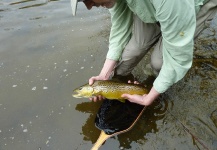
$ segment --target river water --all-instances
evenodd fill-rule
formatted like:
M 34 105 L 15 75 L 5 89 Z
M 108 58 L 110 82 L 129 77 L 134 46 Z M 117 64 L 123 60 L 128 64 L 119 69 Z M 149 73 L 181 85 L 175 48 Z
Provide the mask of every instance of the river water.
M 87 99 L 76 99 L 71 96 L 73 89 L 87 82 L 90 77 L 99 73 L 105 58 L 108 47 L 108 39 L 110 24 L 110 18 L 107 10 L 102 8 L 95 8 L 89 12 L 81 2 L 78 6 L 77 16 L 73 17 L 71 13 L 70 1 L 66 0 L 28 0 L 24 1 L 18 0 L 0 0 L 0 119 L 0 150 L 13 150 L 17 149 L 30 150 L 83 150 L 90 149 L 96 141 L 100 132 L 94 125 L 94 121 L 97 111 L 100 106 L 100 102 L 96 103 L 91 102 Z M 102 145 L 101 149 L 105 150 L 132 149 L 136 150 L 143 149 L 204 149 L 205 146 L 213 150 L 217 148 L 217 105 L 216 101 L 217 93 L 216 89 L 217 85 L 217 78 L 216 74 L 217 70 L 216 21 L 214 21 L 211 25 L 197 41 L 195 49 L 195 54 L 194 65 L 184 79 L 175 85 L 164 94 L 151 106 L 147 109 L 133 129 L 126 133 L 110 138 Z M 148 82 L 150 78 L 145 74 L 143 70 L 148 71 L 143 62 L 147 62 L 148 58 L 144 59 L 135 70 L 134 73 L 140 81 Z M 185 132 L 186 127 L 191 133 Z

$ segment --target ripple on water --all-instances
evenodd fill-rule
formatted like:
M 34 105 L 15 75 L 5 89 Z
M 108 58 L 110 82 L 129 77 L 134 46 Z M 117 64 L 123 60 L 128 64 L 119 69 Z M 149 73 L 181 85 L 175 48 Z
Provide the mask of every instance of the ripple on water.
M 210 117 L 217 129 L 217 109 L 215 110 L 211 113 L 211 117 Z
M 12 5 L 19 5 L 19 9 L 24 9 L 33 7 L 37 7 L 42 6 L 48 4 L 49 0 L 39 0 L 35 1 L 31 0 L 25 0 L 23 1 L 19 1 L 11 3 L 9 4 Z

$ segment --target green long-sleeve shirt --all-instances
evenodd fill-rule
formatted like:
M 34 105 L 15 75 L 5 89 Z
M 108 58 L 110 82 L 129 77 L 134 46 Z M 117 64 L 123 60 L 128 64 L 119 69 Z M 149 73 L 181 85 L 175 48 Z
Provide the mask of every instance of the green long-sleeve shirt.
M 112 25 L 110 34 L 109 45 L 109 50 L 107 54 L 107 58 L 109 59 L 118 61 L 120 58 L 123 50 L 126 45 L 131 37 L 133 20 L 133 14 L 136 14 L 143 22 L 148 23 L 154 23 L 159 22 L 161 27 L 162 36 L 163 52 L 163 64 L 160 72 L 158 76 L 154 82 L 154 88 L 160 93 L 164 92 L 172 85 L 182 79 L 192 65 L 193 52 L 193 48 L 194 42 L 193 43 L 194 34 L 196 26 L 196 14 L 199 10 L 201 5 L 202 5 L 208 0 L 117 0 L 115 6 L 109 10 L 111 14 L 111 19 Z

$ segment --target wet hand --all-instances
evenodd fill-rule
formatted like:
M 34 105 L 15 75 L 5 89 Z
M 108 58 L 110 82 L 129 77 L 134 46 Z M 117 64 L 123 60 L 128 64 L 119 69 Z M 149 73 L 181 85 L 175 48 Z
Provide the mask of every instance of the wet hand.
M 101 95 L 97 96 L 94 96 L 88 99 L 95 102 L 106 99 L 102 96 Z
M 133 103 L 135 103 L 146 106 L 152 105 L 151 104 L 153 101 L 149 99 L 148 100 L 147 94 L 143 95 L 134 95 L 126 94 L 122 94 L 122 97 L 128 100 Z
M 95 82 L 93 81 L 102 80 L 106 80 L 104 77 L 100 76 L 94 76 L 90 78 L 89 81 L 89 85 L 91 85 Z
M 149 94 L 139 95 L 124 94 L 122 94 L 122 97 L 128 100 L 133 103 L 136 103 L 141 105 L 148 106 L 152 104 L 152 103 L 155 99 L 155 98 L 151 96 L 150 98 Z M 135 84 L 139 84 L 139 82 L 137 81 L 132 82 Z M 128 81 L 128 83 L 133 83 L 130 81 Z
M 99 76 L 94 76 L 90 78 L 89 81 L 89 85 L 93 85 L 94 82 L 98 80 L 105 80 L 103 77 Z M 100 95 L 98 96 L 94 96 L 88 99 L 95 102 L 97 102 L 99 100 L 101 100 L 106 99 L 102 96 Z

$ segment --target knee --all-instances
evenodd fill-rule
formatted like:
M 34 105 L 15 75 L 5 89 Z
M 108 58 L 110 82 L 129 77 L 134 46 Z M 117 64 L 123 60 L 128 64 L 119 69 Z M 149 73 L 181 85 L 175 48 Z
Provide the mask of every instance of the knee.
M 160 71 L 163 63 L 162 47 L 162 46 L 162 37 L 156 45 L 151 55 L 151 65 L 154 70 L 158 72 Z
M 155 60 L 151 59 L 151 66 L 154 71 L 154 72 L 159 73 L 161 69 L 162 65 L 162 61 L 158 60 Z
M 163 59 L 161 55 L 156 55 L 154 51 L 151 56 L 151 64 L 152 70 L 153 68 L 156 72 L 160 72 L 163 62 Z

